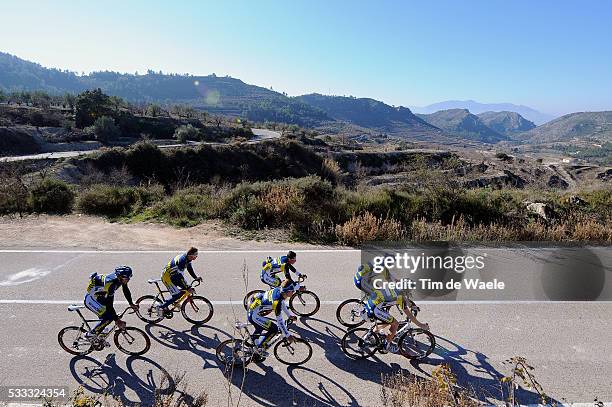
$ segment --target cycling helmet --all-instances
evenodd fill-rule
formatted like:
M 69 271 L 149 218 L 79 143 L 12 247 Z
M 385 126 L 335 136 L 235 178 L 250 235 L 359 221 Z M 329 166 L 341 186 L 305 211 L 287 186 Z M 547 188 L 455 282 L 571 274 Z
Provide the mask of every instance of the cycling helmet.
M 131 267 L 123 265 L 115 268 L 115 274 L 120 277 L 122 277 L 131 278 L 133 273 Z
M 287 257 L 289 259 L 294 259 L 296 258 L 296 254 L 295 252 L 290 250 L 289 252 L 288 250 Z

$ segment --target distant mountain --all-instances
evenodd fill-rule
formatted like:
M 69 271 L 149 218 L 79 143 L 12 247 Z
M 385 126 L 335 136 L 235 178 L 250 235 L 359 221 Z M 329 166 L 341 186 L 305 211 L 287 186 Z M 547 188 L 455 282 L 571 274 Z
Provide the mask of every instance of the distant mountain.
M 540 112 L 527 106 L 510 104 L 511 103 L 492 103 L 494 104 L 481 103 L 471 100 L 465 100 L 461 101 L 455 100 L 450 100 L 437 103 L 422 107 L 415 107 L 411 106 L 412 111 L 416 113 L 427 114 L 435 113 L 436 111 L 452 109 L 466 109 L 474 114 L 478 114 L 490 111 L 508 111 L 518 113 L 525 118 L 537 124 L 545 123 L 555 118 L 555 116 Z
M 323 111 L 331 118 L 363 127 L 391 133 L 424 133 L 440 133 L 440 130 L 413 114 L 407 107 L 394 107 L 373 99 L 337 96 L 328 96 L 315 93 L 296 97 L 295 99 L 315 107 Z
M 486 126 L 480 118 L 472 114 L 466 109 L 451 109 L 447 110 L 439 111 L 431 114 L 418 114 L 419 117 L 431 124 L 451 134 L 464 138 L 487 143 L 495 143 L 504 140 L 508 140 L 507 136 L 501 134 Z
M 534 123 L 524 118 L 519 114 L 515 112 L 504 111 L 500 112 L 486 112 L 478 114 L 477 115 L 486 126 L 501 134 L 511 137 L 513 134 L 530 130 L 536 127 Z
M 598 141 L 605 141 L 612 142 L 612 111 L 604 111 L 600 112 L 586 112 L 572 113 L 561 117 L 550 122 L 523 133 L 518 134 L 513 138 L 532 143 L 548 143 L 552 142 L 590 139 Z

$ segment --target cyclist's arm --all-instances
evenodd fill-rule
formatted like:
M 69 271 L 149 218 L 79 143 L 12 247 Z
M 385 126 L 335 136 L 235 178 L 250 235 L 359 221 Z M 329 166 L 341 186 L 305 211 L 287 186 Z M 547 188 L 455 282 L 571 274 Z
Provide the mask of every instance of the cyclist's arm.
M 127 284 L 122 284 L 122 288 L 124 296 L 128 302 L 130 306 L 132 306 L 134 305 L 131 293 L 129 288 Z
M 284 312 L 286 308 L 284 305 L 284 301 L 281 300 L 281 307 L 276 306 L 275 311 L 276 319 L 278 327 L 282 334 L 285 338 L 291 336 L 290 332 L 289 332 L 285 321 L 282 315 L 281 308 Z M 285 309 L 282 308 L 285 307 Z
M 187 263 L 186 267 L 188 272 L 190 275 L 194 280 L 198 278 L 197 277 L 191 264 L 191 262 L 187 262 Z
M 302 274 L 301 273 L 297 271 L 297 269 L 290 264 L 286 262 L 285 267 L 285 278 L 291 280 L 292 280 L 290 273 L 291 272 L 295 273 L 299 278 Z
M 295 315 L 291 312 L 287 306 L 285 301 L 282 301 L 281 304 L 281 311 L 289 318 L 295 317 Z

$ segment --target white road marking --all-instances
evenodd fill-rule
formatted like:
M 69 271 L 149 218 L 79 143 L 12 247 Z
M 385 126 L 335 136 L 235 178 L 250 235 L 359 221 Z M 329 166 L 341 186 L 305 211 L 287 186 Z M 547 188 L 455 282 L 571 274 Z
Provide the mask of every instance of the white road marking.
M 133 254 L 142 253 L 157 254 L 171 254 L 185 251 L 181 249 L 171 250 L 51 250 L 44 250 L 26 249 L 22 250 L 4 249 L 0 249 L 0 253 L 55 253 L 80 254 Z M 285 251 L 281 249 L 263 250 L 209 250 L 201 249 L 198 253 L 267 253 L 282 252 Z M 354 249 L 303 249 L 305 250 L 296 249 L 295 251 L 302 253 L 326 253 L 337 252 L 341 253 L 360 252 L 362 250 Z
M 474 301 L 469 300 L 447 301 L 416 301 L 420 305 L 499 305 L 522 304 L 608 304 L 612 304 L 612 301 Z M 0 304 L 80 304 L 83 300 L 55 300 L 33 299 L 1 299 Z M 212 305 L 242 305 L 242 301 L 234 300 L 211 300 Z M 343 300 L 321 300 L 321 305 L 338 305 L 347 299 Z M 128 304 L 127 300 L 114 301 L 114 304 Z

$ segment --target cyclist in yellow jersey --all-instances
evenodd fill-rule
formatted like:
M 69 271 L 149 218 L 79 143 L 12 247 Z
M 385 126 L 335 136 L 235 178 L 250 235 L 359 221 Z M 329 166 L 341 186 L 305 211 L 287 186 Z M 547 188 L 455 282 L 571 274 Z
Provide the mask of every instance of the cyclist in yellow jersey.
M 190 290 L 185 279 L 184 272 L 186 269 L 193 279 L 201 282 L 203 278 L 196 276 L 191 264 L 198 256 L 198 249 L 192 246 L 188 251 L 171 259 L 162 272 L 161 279 L 172 297 L 156 307 L 158 315 L 162 316 L 169 306 L 173 304 L 182 297 L 186 290 Z
M 380 327 L 384 329 L 389 325 L 389 331 L 386 335 L 387 344 L 386 347 L 388 352 L 397 353 L 397 345 L 392 342 L 396 334 L 400 323 L 389 313 L 390 306 L 397 306 L 408 318 L 412 323 L 425 330 L 429 330 L 429 325 L 426 323 L 421 323 L 413 314 L 410 309 L 410 301 L 406 292 L 400 293 L 393 290 L 387 290 L 391 297 L 391 299 L 385 297 L 384 293 L 378 290 L 371 295 L 366 304 L 366 310 L 368 317 L 377 319 L 383 323 Z

